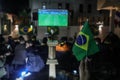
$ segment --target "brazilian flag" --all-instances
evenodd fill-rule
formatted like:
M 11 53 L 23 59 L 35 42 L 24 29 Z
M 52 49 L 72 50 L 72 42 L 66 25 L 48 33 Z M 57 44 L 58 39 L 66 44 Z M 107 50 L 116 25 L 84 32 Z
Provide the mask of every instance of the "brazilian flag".
M 59 33 L 59 29 L 56 25 L 56 27 L 47 27 L 47 32 L 50 34 L 54 35 L 58 35 Z
M 79 33 L 74 44 L 72 48 L 73 53 L 77 59 L 79 61 L 86 57 L 87 56 L 97 53 L 99 50 L 99 49 L 94 39 L 94 37 L 89 27 L 88 21 L 87 20 L 84 24 L 82 29 Z
M 22 35 L 32 34 L 31 35 L 33 34 L 34 27 L 31 25 L 22 25 L 22 23 L 19 27 L 19 33 Z

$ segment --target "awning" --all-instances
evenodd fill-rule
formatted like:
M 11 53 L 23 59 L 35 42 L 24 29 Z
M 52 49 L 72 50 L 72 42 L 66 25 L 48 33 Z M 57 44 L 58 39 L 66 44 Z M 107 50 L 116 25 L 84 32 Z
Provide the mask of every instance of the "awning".
M 120 8 L 120 0 L 98 0 L 97 5 L 97 10 L 109 10 L 110 11 L 109 16 L 109 31 L 111 32 L 113 30 L 112 27 L 113 29 L 112 24 L 112 20 L 113 10 L 119 10 Z
M 120 0 L 98 0 L 97 5 L 97 10 L 101 10 L 104 9 L 108 10 L 112 9 L 113 11 L 113 9 L 117 10 L 120 9 Z

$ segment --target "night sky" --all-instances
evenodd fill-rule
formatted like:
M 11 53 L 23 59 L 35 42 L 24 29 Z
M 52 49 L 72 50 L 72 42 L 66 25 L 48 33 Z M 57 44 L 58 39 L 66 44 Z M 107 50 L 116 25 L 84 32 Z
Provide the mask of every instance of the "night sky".
M 1 3 L 0 3 L 2 6 L 2 10 L 3 12 L 7 12 L 17 14 L 23 10 L 24 9 L 28 9 L 29 5 L 28 2 L 29 4 L 28 0 L 0 0 Z

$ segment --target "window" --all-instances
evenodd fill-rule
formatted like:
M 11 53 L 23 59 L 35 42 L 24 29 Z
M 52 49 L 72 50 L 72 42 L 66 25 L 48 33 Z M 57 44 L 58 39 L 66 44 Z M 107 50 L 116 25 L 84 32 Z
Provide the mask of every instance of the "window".
M 62 3 L 58 3 L 58 9 L 62 9 Z
M 90 4 L 88 4 L 87 8 L 87 12 L 90 13 L 92 12 L 92 5 Z
M 83 13 L 83 4 L 80 4 L 79 7 L 79 12 L 82 13 Z
M 70 10 L 70 5 L 71 4 L 67 3 L 66 2 L 65 9 Z

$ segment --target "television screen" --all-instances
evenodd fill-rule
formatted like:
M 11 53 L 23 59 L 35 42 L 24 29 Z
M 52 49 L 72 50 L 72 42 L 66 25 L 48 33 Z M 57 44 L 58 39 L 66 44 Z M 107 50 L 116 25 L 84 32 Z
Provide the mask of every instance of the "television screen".
M 38 26 L 51 26 L 55 27 L 56 26 L 63 27 L 67 27 L 68 25 L 68 11 L 66 10 L 52 9 L 39 9 L 38 12 Z

